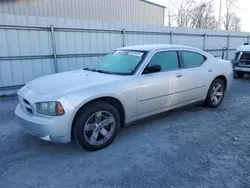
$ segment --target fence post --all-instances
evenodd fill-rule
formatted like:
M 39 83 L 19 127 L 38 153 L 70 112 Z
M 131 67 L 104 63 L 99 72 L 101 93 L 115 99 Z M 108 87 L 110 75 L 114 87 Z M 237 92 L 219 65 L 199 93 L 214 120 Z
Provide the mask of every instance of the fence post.
M 126 43 L 126 32 L 125 27 L 122 31 L 122 35 L 123 39 L 122 37 L 122 44 L 123 42 L 122 46 L 125 47 Z
M 173 34 L 174 34 L 172 30 L 170 33 L 170 44 L 173 44 Z
M 229 55 L 230 41 L 230 33 L 227 38 L 227 56 L 226 57 L 228 61 L 229 59 Z
M 56 43 L 54 31 L 54 27 L 52 24 L 50 27 L 51 32 L 52 46 L 53 55 L 54 63 L 54 67 L 55 73 L 58 73 L 58 67 L 57 60 L 56 47 Z
M 203 45 L 203 50 L 206 51 L 206 38 L 207 36 L 205 32 L 204 36 L 203 40 L 204 38 Z

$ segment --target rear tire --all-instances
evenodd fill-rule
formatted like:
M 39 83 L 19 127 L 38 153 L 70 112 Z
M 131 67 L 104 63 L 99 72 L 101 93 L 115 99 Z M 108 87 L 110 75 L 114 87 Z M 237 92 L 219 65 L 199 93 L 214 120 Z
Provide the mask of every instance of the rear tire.
M 73 135 L 75 139 L 76 144 L 80 147 L 86 150 L 90 151 L 94 151 L 102 149 L 106 147 L 112 143 L 115 139 L 119 132 L 120 128 L 120 117 L 118 112 L 116 108 L 108 103 L 100 101 L 99 102 L 95 102 L 88 105 L 82 108 L 78 114 L 73 128 Z
M 245 73 L 237 71 L 234 71 L 234 78 L 236 79 L 240 79 L 244 77 Z
M 224 81 L 218 78 L 213 81 L 209 89 L 206 100 L 205 104 L 209 107 L 211 108 L 215 108 L 219 107 L 222 102 L 224 98 L 225 91 L 226 89 Z

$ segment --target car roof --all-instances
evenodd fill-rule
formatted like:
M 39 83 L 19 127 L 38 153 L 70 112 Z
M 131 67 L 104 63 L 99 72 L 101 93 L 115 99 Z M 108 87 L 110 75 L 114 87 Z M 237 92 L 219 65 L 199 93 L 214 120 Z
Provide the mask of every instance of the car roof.
M 196 48 L 182 45 L 178 45 L 164 44 L 154 44 L 150 45 L 143 45 L 129 46 L 116 49 L 119 50 L 132 50 L 145 51 L 149 51 L 163 49 L 181 49 L 192 50 L 196 50 L 201 51 L 201 50 Z

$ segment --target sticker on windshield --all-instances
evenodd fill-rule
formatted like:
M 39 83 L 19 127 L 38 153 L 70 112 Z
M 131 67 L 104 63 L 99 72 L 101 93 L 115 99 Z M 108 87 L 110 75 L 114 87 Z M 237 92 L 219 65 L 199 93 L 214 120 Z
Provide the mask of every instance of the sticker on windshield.
M 131 51 L 127 54 L 133 56 L 142 57 L 143 53 L 141 52 Z

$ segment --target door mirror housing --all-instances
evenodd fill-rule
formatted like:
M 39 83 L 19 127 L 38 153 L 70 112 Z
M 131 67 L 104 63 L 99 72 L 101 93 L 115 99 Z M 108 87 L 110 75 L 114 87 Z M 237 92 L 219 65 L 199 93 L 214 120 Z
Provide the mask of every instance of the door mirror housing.
M 160 72 L 161 70 L 161 65 L 156 65 L 158 64 L 154 65 L 151 65 L 147 66 L 143 72 L 143 74 L 146 74 Z

